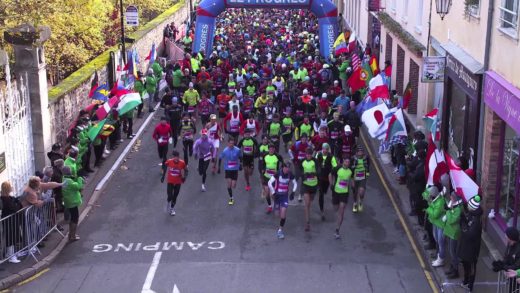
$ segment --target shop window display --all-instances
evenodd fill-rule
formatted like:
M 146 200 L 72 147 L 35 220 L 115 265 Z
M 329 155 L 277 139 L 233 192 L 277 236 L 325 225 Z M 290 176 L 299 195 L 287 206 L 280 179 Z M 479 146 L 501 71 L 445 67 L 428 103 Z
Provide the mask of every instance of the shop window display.
M 510 127 L 506 125 L 505 129 L 502 168 L 502 174 L 500 190 L 499 212 L 501 216 L 507 224 L 507 226 L 513 226 L 515 213 L 515 199 L 519 192 L 517 184 L 519 161 L 519 152 L 520 136 Z

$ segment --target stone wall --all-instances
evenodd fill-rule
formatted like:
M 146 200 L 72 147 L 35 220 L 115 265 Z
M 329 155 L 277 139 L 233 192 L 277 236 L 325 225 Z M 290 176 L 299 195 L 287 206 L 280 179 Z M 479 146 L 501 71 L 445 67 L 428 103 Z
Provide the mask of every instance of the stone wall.
M 119 50 L 115 47 L 108 50 L 72 74 L 56 86 L 49 90 L 49 105 L 51 129 L 51 141 L 64 143 L 67 136 L 67 132 L 70 126 L 77 116 L 79 111 L 91 103 L 88 94 L 91 88 L 91 83 L 97 71 L 100 84 L 108 81 L 110 53 Z M 166 25 L 175 22 L 178 27 L 184 22 L 188 15 L 188 8 L 185 1 L 181 1 L 148 23 L 138 31 L 132 33 L 127 36 L 135 40 L 132 45 L 127 45 L 128 49 L 136 48 L 141 62 L 138 66 L 143 70 L 147 64 L 145 60 L 149 53 L 153 43 L 155 42 L 160 57 L 164 49 L 163 38 L 163 30 Z

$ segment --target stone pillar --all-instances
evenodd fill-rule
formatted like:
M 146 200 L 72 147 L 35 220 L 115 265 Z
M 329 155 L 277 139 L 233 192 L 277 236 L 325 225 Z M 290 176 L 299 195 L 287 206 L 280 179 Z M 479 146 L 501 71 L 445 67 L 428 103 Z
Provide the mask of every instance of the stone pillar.
M 504 151 L 500 149 L 501 142 L 500 137 L 501 129 L 503 121 L 499 117 L 492 109 L 485 105 L 484 130 L 484 136 L 482 154 L 482 180 L 480 182 L 484 200 L 483 207 L 485 211 L 495 207 L 495 198 L 500 195 L 496 195 L 496 184 L 500 182 L 501 178 L 497 178 L 497 170 L 500 165 L 499 158 L 499 153 Z
M 46 152 L 51 149 L 51 133 L 50 116 L 48 104 L 48 92 L 46 70 L 46 66 L 43 43 L 50 38 L 50 29 L 47 27 L 40 27 L 36 28 L 28 24 L 24 24 L 15 28 L 7 30 L 4 34 L 5 40 L 14 47 L 15 61 L 14 70 L 17 80 L 22 78 L 27 81 L 30 100 L 33 142 L 35 162 L 35 170 L 41 170 L 46 164 Z

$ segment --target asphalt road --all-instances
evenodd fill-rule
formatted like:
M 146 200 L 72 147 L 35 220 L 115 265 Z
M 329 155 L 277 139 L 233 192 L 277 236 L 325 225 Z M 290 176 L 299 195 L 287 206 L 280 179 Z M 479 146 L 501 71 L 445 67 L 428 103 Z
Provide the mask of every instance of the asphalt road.
M 278 223 L 278 217 L 265 214 L 265 201 L 260 198 L 260 184 L 256 170 L 252 191 L 246 192 L 242 173 L 235 194 L 235 206 L 228 206 L 224 174 L 208 175 L 207 192 L 200 192 L 200 178 L 196 172 L 195 161 L 190 162 L 190 175 L 181 190 L 174 217 L 165 213 L 166 185 L 160 183 L 160 167 L 155 145 L 151 139 L 152 125 L 143 133 L 142 143 L 138 151 L 130 154 L 125 164 L 128 169 L 120 169 L 111 179 L 93 210 L 79 228 L 81 240 L 68 245 L 46 273 L 26 284 L 12 288 L 12 292 L 183 292 L 428 292 L 432 291 L 377 175 L 372 175 L 368 182 L 365 210 L 360 214 L 352 214 L 350 201 L 339 241 L 333 238 L 335 217 L 329 192 L 326 202 L 327 219 L 323 223 L 319 218 L 318 202 L 314 201 L 310 232 L 304 232 L 303 207 L 295 201 L 289 208 L 284 240 L 277 239 L 275 235 Z

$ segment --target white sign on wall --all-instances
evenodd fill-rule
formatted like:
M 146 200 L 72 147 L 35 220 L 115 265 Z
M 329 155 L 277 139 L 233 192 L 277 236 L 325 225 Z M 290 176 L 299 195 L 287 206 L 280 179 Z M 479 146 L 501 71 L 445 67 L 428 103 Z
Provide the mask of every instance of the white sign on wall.
M 138 9 L 136 6 L 132 5 L 131 5 L 127 7 L 125 13 L 126 22 L 127 26 L 135 27 L 139 25 Z

